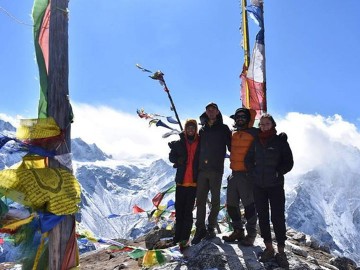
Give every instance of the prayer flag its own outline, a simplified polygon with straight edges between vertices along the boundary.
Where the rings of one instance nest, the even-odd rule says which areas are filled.
[[[146,251],[142,249],[137,248],[137,249],[134,250],[128,254],[132,259],[137,259],[143,257],[145,255]]]
[[[174,119],[170,116],[169,116],[167,117],[166,118],[169,123],[175,124],[178,124],[178,121]]]
[[[158,264],[162,264],[166,262],[166,259],[164,255],[158,250],[150,250],[146,252],[144,257],[143,260],[143,266],[146,267],[151,267]]]
[[[38,117],[43,118],[47,117],[47,91],[48,81],[47,77],[48,75],[49,53],[49,37],[50,15],[50,7],[49,0],[35,0],[33,5],[32,16],[34,24],[34,41],[36,57],[38,65],[40,81],[40,97],[38,111]]]
[[[265,52],[264,35],[264,27],[263,12],[262,1],[254,0],[251,5],[246,8],[247,12],[249,12],[251,17],[259,25],[260,29],[256,36],[256,40],[250,59],[249,67],[243,69],[241,76],[241,94],[244,107],[248,107],[257,111],[257,119],[262,113],[267,111],[266,92]],[[248,95],[249,99],[246,105],[246,84],[248,89]]]
[[[155,195],[155,196],[152,200],[153,203],[155,207],[158,207],[162,200],[164,195],[164,193],[159,192],[159,193]]]
[[[140,213],[145,212],[143,209],[136,205],[134,205],[133,208],[133,213]]]

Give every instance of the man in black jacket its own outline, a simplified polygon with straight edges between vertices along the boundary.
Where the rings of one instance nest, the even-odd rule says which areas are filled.
[[[205,237],[209,239],[216,237],[215,229],[217,222],[217,218],[220,207],[220,192],[224,167],[224,160],[226,153],[226,146],[230,152],[231,132],[228,126],[223,123],[222,115],[218,108],[217,104],[211,102],[206,106],[206,110],[200,117],[200,121],[203,125],[199,132],[200,138],[199,169],[199,176],[198,174],[196,201],[197,208],[196,221],[196,231],[191,244],[197,244]],[[208,224],[207,229],[205,224],[206,214],[206,204],[209,191],[211,192],[211,209],[208,218]]]

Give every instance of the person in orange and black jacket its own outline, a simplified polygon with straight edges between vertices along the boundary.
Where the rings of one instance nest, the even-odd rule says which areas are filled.
[[[230,160],[230,167],[232,171],[228,178],[227,195],[227,211],[231,219],[231,223],[234,230],[229,236],[223,236],[223,240],[227,242],[232,242],[236,240],[240,241],[240,244],[247,246],[252,246],[255,240],[257,233],[256,227],[257,221],[257,215],[255,207],[253,192],[253,181],[249,176],[245,164],[245,157],[251,145],[259,133],[259,129],[253,127],[256,114],[255,110],[250,110],[246,108],[238,108],[230,118],[234,118],[234,129],[232,132]],[[241,217],[239,206],[240,199],[244,207],[246,222],[245,228],[246,226],[247,235],[245,236],[243,223]]]
[[[289,269],[289,264],[284,250],[286,237],[285,206],[284,175],[292,169],[294,164],[292,152],[287,140],[287,136],[284,132],[277,135],[276,123],[270,114],[263,114],[260,119],[260,131],[257,138],[253,143],[245,159],[246,166],[249,171],[254,182],[254,197],[256,210],[258,215],[260,231],[266,247],[264,251],[260,256],[259,261],[264,262],[271,260],[274,257],[281,268]],[[270,223],[270,217],[274,229],[277,245],[278,253],[275,255],[272,239]]]
[[[175,229],[174,244],[179,242],[181,251],[189,245],[189,240],[193,223],[193,212],[196,195],[196,190],[198,171],[199,143],[199,137],[197,131],[197,122],[193,119],[188,119],[185,124],[184,131],[180,135],[180,140],[170,142],[168,146],[172,149],[169,154],[169,160],[174,164],[173,167],[177,169],[175,177],[176,186],[175,203],[176,220]]]

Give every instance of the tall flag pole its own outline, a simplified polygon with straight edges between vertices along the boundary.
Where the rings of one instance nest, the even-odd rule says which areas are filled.
[[[241,95],[243,107],[256,110],[258,119],[263,113],[267,112],[266,91],[266,83],[265,60],[264,26],[263,11],[263,0],[252,0],[250,5],[246,7],[246,1],[242,0],[242,9],[244,14],[248,12],[251,17],[260,28],[257,34],[254,46],[250,60],[247,67],[247,61],[246,57],[245,44],[244,45],[245,61],[243,70],[241,76]],[[247,29],[247,22],[246,15],[243,14],[242,30],[245,42],[245,35],[248,42],[248,32],[244,29]]]
[[[245,75],[249,65],[250,60],[249,45],[249,37],[248,22],[247,11],[246,13],[247,0],[241,0],[241,7],[242,13],[241,11],[242,16],[241,29],[242,37],[243,37],[241,45],[242,45],[244,52],[244,63],[243,70],[240,77],[244,74],[244,70],[245,71]],[[244,78],[244,94],[242,95],[243,101],[243,107],[249,107],[249,91],[246,83]]]
[[[36,56],[39,68],[40,80],[40,97],[38,113],[38,118],[42,118],[53,117],[64,135],[63,143],[59,145],[56,151],[58,156],[71,154],[71,138],[70,133],[71,129],[72,113],[69,97],[68,76],[69,72],[68,53],[68,0],[34,0],[33,10],[34,30],[34,40]],[[65,215],[48,233],[48,269],[72,269],[78,265],[79,257],[75,231],[76,224],[75,219],[75,213]],[[55,159],[49,159],[48,167],[54,169],[67,169]],[[68,189],[65,197],[71,196],[75,190]],[[53,185],[54,180],[49,177],[47,185]],[[58,186],[64,188],[65,182],[62,180]]]

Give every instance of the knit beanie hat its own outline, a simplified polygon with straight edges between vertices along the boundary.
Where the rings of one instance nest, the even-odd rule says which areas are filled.
[[[191,126],[195,127],[197,133],[197,121],[194,119],[187,119],[185,123],[185,130],[186,128],[186,127]]]

